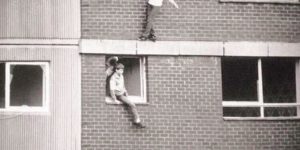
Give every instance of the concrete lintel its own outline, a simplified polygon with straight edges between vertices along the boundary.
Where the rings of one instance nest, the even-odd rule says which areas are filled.
[[[222,42],[194,41],[163,41],[151,42],[147,41],[123,40],[104,40],[82,39],[80,43],[80,47],[81,53],[108,54],[131,55],[171,55],[175,56],[179,55],[220,56],[234,56],[257,57],[276,57],[280,56],[285,57],[300,57],[300,43],[269,42],[252,42],[248,41],[234,42]]]
[[[81,39],[80,45],[81,53],[91,53],[116,54],[126,54],[135,55],[136,53],[136,43],[135,41],[113,40],[97,40],[83,39],[82,41]]]
[[[130,55],[136,55],[136,42],[131,40],[102,40],[101,42],[103,50],[105,53],[114,54],[121,54],[119,53]]]
[[[104,53],[103,49],[102,51],[100,50],[102,46],[100,40],[88,39],[90,40],[84,39],[86,40],[81,40],[80,43],[80,49],[81,53]]]
[[[170,41],[158,41],[154,43],[155,42],[151,42],[145,41],[147,42],[142,42],[138,41],[137,44],[137,54],[142,55],[179,55],[180,50],[180,46],[179,46],[178,42]]]
[[[268,56],[268,43],[266,42],[228,42],[224,43],[224,56],[241,56],[266,57]]]
[[[203,42],[205,41],[200,42],[184,41],[186,42],[182,42],[179,44],[180,50],[180,55],[205,55],[222,56],[223,54],[223,42]]]
[[[223,42],[208,42],[200,41],[202,42],[190,41],[160,41],[154,42],[144,41],[116,40],[103,40],[85,39],[81,39],[80,45],[81,53],[108,54],[112,54],[143,55],[204,55],[223,56]]]
[[[276,42],[273,42],[269,43],[269,56],[274,57],[300,57],[300,43],[282,43]]]

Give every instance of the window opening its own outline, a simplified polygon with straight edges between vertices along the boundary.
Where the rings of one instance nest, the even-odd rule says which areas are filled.
[[[138,96],[142,96],[141,93],[141,85],[140,80],[141,82],[141,76],[140,71],[141,73],[140,66],[140,59],[138,58],[120,58],[119,62],[121,63],[126,67],[123,74],[126,88],[128,92],[131,95]]]
[[[223,97],[224,101],[258,101],[257,90],[257,59],[251,58],[237,59],[233,58],[229,58],[222,61],[223,75],[222,74],[223,90]]]
[[[225,107],[224,106],[223,111],[224,116],[241,117],[259,117],[260,115],[260,108],[258,107]]]
[[[267,103],[295,103],[296,101],[296,91],[295,70],[295,61],[294,59],[286,58],[266,58],[262,60],[263,80],[263,88],[264,102]]]
[[[48,109],[48,77],[48,70],[49,68],[48,63],[40,62],[6,62],[4,63],[0,63],[0,111],[6,111],[4,110],[15,111],[47,111]]]
[[[299,75],[300,66],[295,64],[299,64],[299,60],[294,58],[239,58],[227,57],[222,59],[222,77],[223,99],[223,115],[225,118],[238,117],[247,117],[274,118],[300,117],[300,108],[299,95],[297,98],[297,92],[299,94],[296,87],[298,86],[299,82],[297,78]]]
[[[10,74],[11,79],[10,88],[10,106],[20,106],[24,105],[29,106],[43,106],[43,71],[41,67],[42,66],[21,65],[11,65],[10,68]]]
[[[129,95],[128,97],[134,102],[137,103],[146,103],[145,90],[145,59],[144,57],[126,56],[118,56],[118,63],[122,63],[125,67],[123,75],[126,89]],[[110,103],[110,93],[109,84],[110,76],[108,76],[106,80],[106,101]],[[106,56],[106,62],[108,59],[112,56]]]
[[[5,63],[0,63],[0,109],[5,107]]]

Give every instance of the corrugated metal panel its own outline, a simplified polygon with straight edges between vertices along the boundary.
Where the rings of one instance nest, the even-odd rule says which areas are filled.
[[[50,103],[49,107],[50,113],[46,114],[39,114],[17,113],[13,114],[6,112],[0,112],[0,149],[3,150],[73,150],[80,149],[80,123],[81,119],[80,100],[80,57],[78,53],[78,47],[74,46],[25,46],[0,46],[0,61],[50,61],[50,68],[49,72],[50,76]]]
[[[80,38],[80,0],[0,0],[0,38],[52,38],[56,39],[63,38]]]

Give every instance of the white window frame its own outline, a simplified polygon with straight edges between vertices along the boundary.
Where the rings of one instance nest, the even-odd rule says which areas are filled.
[[[300,1],[298,0],[220,0],[220,2],[245,2],[260,3],[283,3],[281,4],[287,3],[296,4],[300,4]]]
[[[136,104],[147,104],[147,100],[146,81],[146,58],[143,56],[127,56],[122,58],[139,58],[140,64],[140,75],[141,79],[140,83],[141,91],[141,96],[132,96],[128,95],[128,98]],[[123,103],[119,101],[115,102],[111,97],[107,96],[105,98],[106,103],[111,104],[121,104]],[[125,68],[126,70],[126,65]]]
[[[0,108],[0,112],[7,112],[5,111],[12,112],[49,112],[49,63],[47,62],[4,62],[5,64],[5,106],[4,108]],[[41,66],[41,67],[43,70],[43,95],[42,106],[10,106],[10,93],[11,75],[10,73],[11,69],[11,65],[20,65]]]
[[[226,120],[252,120],[250,119],[256,120],[260,119],[265,120],[275,120],[296,119],[300,119],[300,78],[299,80],[300,74],[300,59],[297,60],[295,65],[296,85],[296,102],[294,103],[271,103],[273,104],[268,103],[264,103],[263,96],[263,90],[262,63],[262,59],[258,57],[258,65],[257,63],[258,73],[257,87],[258,93],[258,101],[253,102],[253,101],[227,101],[222,101],[223,108],[226,107],[259,107],[260,109],[260,116],[258,117],[222,117]],[[289,117],[290,116],[278,117],[265,117],[264,112],[264,108],[267,107],[290,107],[292,106],[296,106],[297,108],[297,116],[293,116]]]

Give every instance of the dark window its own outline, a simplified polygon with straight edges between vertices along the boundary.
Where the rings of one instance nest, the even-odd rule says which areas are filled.
[[[4,108],[5,106],[5,63],[0,63],[0,108]]]
[[[296,78],[297,74],[296,65],[299,60],[292,58],[222,58],[222,77],[223,99],[223,116],[226,117],[299,117],[300,108],[297,102],[297,97]]]
[[[297,116],[297,107],[268,107],[264,108],[264,111],[265,117],[276,117],[291,116]]]
[[[251,58],[223,58],[222,61],[222,78],[223,100],[226,101],[256,101],[258,100],[257,91],[257,82],[258,78],[257,69],[257,59]]]
[[[119,62],[123,64],[124,64],[125,67],[123,75],[124,77],[125,86],[129,94],[130,95],[137,96],[141,96],[141,81],[140,64],[140,59],[138,58],[120,58]]]
[[[259,117],[260,115],[260,108],[258,107],[224,107],[223,109],[223,113],[224,115],[222,116],[227,117],[227,116],[230,117]]]
[[[11,74],[10,95],[10,106],[20,106],[24,105],[31,106],[43,106],[43,70],[41,66],[33,65],[11,65]]]
[[[262,59],[263,81],[263,88],[264,102],[267,103],[295,103],[296,101],[296,91],[295,70],[295,59],[287,58],[265,58],[267,59]]]
[[[118,56],[118,62],[116,63],[121,63],[125,66],[123,74],[125,87],[128,93],[128,97],[135,103],[145,103],[147,102],[146,98],[145,83],[145,61],[146,61],[145,57],[131,56]],[[110,103],[111,102],[112,102],[110,98],[110,87],[109,82],[112,75],[109,70],[114,67],[107,68],[109,67],[107,66],[106,70],[107,75],[106,82],[106,102]],[[107,56],[106,58],[106,62],[110,60],[108,59],[113,57],[112,56]],[[112,61],[109,63],[113,63],[109,65],[112,65],[116,62]]]

